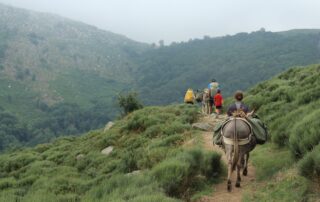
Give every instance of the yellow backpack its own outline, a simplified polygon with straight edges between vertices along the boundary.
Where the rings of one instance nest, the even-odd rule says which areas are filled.
[[[188,89],[185,95],[184,100],[185,103],[194,103],[194,97],[195,99],[194,93],[192,89]]]

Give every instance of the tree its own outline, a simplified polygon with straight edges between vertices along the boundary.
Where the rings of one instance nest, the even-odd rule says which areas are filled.
[[[164,40],[159,40],[159,46],[162,47],[164,46]]]
[[[130,113],[136,110],[143,108],[143,107],[142,103],[138,100],[136,92],[128,92],[130,93],[123,95],[125,94],[119,94],[118,97],[118,104],[119,106],[122,110],[125,115]]]

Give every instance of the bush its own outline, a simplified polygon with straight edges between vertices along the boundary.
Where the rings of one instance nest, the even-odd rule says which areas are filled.
[[[134,111],[138,109],[141,109],[143,106],[140,102],[137,97],[137,93],[133,92],[131,92],[126,95],[120,94],[118,96],[118,104],[119,106],[122,110],[125,115]]]
[[[202,168],[202,172],[206,177],[208,179],[212,180],[216,180],[219,175],[223,172],[223,167],[221,161],[221,155],[217,153],[213,152],[208,152],[204,154],[204,162]]]
[[[292,151],[297,157],[301,157],[308,152],[312,150],[315,146],[319,144],[320,140],[320,132],[319,134],[320,129],[319,118],[320,110],[316,110],[311,113],[303,118],[300,122],[296,123],[294,127],[292,129],[292,133],[290,137],[289,138],[290,147]]]
[[[211,180],[218,177],[221,173],[220,155],[212,152],[206,153],[199,149],[192,149],[190,150],[185,150],[181,152],[176,156],[165,160],[160,163],[154,167],[151,171],[151,175],[156,179],[159,184],[165,191],[169,196],[181,197],[185,197],[190,195],[193,191],[197,190],[202,187],[206,180]],[[201,179],[201,175],[206,177],[202,178]]]
[[[171,159],[160,163],[152,169],[152,174],[160,185],[165,191],[169,196],[174,196],[178,197],[181,196],[184,191],[186,191],[188,183],[191,183],[189,182],[190,168],[190,164],[187,162],[180,162],[175,159]]]
[[[8,178],[0,179],[0,190],[7,189],[13,187],[15,184],[16,183],[14,178],[12,177]]]
[[[266,144],[261,146],[254,149],[250,154],[250,158],[253,163],[254,167],[255,165],[256,171],[257,179],[260,180],[268,179],[278,172],[284,169],[286,169],[293,165],[294,161],[294,159],[288,149],[279,148],[273,147],[275,146],[270,144]]]
[[[318,184],[320,181],[320,145],[316,146],[313,151],[309,153],[301,159],[298,165],[298,169],[300,174],[304,176],[314,180],[318,180]]]
[[[152,199],[157,199],[154,201],[172,202],[177,201],[166,197],[164,193],[160,191],[156,182],[154,181],[147,175],[140,176],[140,175],[127,176],[121,175],[116,175],[105,181],[99,186],[92,189],[83,197],[83,201],[108,201],[112,202],[123,201],[149,201],[153,201]]]

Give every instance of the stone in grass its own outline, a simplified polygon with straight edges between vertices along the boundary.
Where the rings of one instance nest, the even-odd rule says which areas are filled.
[[[141,170],[136,170],[130,173],[127,173],[126,176],[130,176],[139,175],[141,172]]]
[[[114,149],[113,146],[110,146],[106,148],[101,151],[101,153],[105,155],[109,155],[113,150]]]
[[[114,124],[114,123],[110,121],[110,122],[107,123],[104,129],[104,132],[109,131],[107,130],[111,129]]]
[[[79,154],[76,156],[76,160],[80,160],[80,159],[84,158],[84,154]]]
[[[205,131],[213,131],[213,126],[207,123],[196,123],[192,124],[192,127],[198,129]]]

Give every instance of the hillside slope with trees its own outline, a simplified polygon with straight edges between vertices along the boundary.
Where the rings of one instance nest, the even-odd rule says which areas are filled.
[[[285,70],[293,66],[306,65],[319,62],[320,58],[320,51],[319,47],[320,37],[319,30],[294,30],[286,32],[273,33],[260,30],[260,31],[249,33],[240,33],[233,36],[227,36],[223,37],[198,39],[183,43],[173,44],[167,47],[161,47],[143,55],[141,59],[136,73],[137,77],[137,86],[143,96],[146,103],[155,104],[165,104],[173,102],[181,102],[185,92],[188,88],[201,89],[205,88],[214,77],[221,85],[223,95],[231,95],[234,91],[239,89],[244,90]]]

